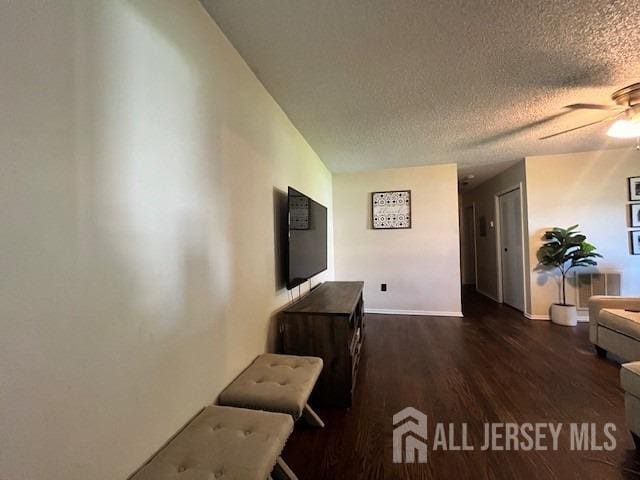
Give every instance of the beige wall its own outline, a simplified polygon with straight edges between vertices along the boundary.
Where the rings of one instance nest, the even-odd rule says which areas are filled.
[[[541,237],[545,230],[555,226],[564,227],[577,224],[604,257],[599,263],[599,270],[604,271],[610,270],[623,272],[623,295],[640,295],[640,256],[631,256],[629,246],[628,177],[640,175],[640,152],[629,148],[563,155],[528,157],[526,161],[526,173],[528,193],[528,224],[531,247],[529,255],[532,268],[537,264],[536,253],[541,244]],[[531,271],[532,315],[545,319],[550,305],[559,300],[558,277]],[[575,291],[570,285],[568,301],[575,302]]]
[[[476,212],[476,224],[482,216],[486,219],[486,236],[481,236],[479,228],[476,228],[477,274],[477,283],[476,288],[485,295],[496,300],[500,297],[498,280],[499,274],[497,244],[496,196],[516,187],[522,185],[522,195],[524,210],[524,221],[526,227],[526,190],[524,161],[521,161],[503,172],[462,195],[462,208],[474,204]],[[528,286],[525,281],[525,310],[529,311],[529,303]],[[525,256],[527,251],[527,235],[525,234],[524,246]]]
[[[457,179],[456,165],[441,165],[424,167],[393,169],[334,175],[335,241],[336,278],[342,280],[365,280],[365,302],[367,310],[390,313],[397,312],[442,315],[461,315]],[[371,193],[377,191],[402,190],[411,189],[412,201],[412,228],[400,230],[372,230],[371,225]],[[388,292],[380,292],[380,283],[388,283]]]
[[[1,2],[0,7],[0,159],[0,225],[0,332],[0,476],[5,480],[123,480],[253,359],[267,348],[272,312],[288,300],[287,292],[275,285],[274,204],[290,184],[332,208],[331,175],[196,0],[150,2]],[[331,270],[319,278],[333,278]]]

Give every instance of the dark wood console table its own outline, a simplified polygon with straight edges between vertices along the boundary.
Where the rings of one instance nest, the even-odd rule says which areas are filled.
[[[280,327],[283,353],[321,357],[324,362],[324,368],[314,390],[313,400],[320,405],[351,406],[364,336],[363,282],[357,282],[326,282],[317,287],[282,312]]]

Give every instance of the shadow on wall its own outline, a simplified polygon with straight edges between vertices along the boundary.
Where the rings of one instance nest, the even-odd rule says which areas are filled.
[[[536,264],[533,269],[537,274],[536,282],[538,286],[544,286],[550,281],[555,279],[556,275],[555,269],[545,266],[540,264],[538,257],[538,250],[544,238],[544,235],[548,229],[540,229],[532,236],[537,242],[531,244],[537,245],[536,254]]]
[[[104,459],[121,458],[121,468],[130,468],[159,445],[152,444],[172,432],[228,380],[231,368],[229,304],[238,253],[228,235],[230,218],[236,213],[228,208],[228,164],[211,157],[219,140],[209,126],[219,107],[201,92],[201,85],[210,81],[211,73],[204,70],[203,61],[185,52],[201,51],[187,20],[170,23],[148,3],[81,5],[78,24],[75,110],[77,233],[80,258],[79,300],[73,308],[81,320],[64,347],[82,359],[76,368],[90,373],[85,382],[71,387],[63,409],[78,414],[91,404],[91,412],[84,415],[87,431],[72,436],[96,441],[70,445],[90,476],[91,468],[101,468],[94,451],[107,452]],[[144,66],[153,54],[158,54],[155,67],[146,72]],[[118,441],[123,433],[133,433],[126,445]],[[178,84],[185,86],[177,95],[166,93]],[[74,370],[60,362],[72,379]]]
[[[274,252],[275,292],[278,292],[286,288],[286,251],[287,246],[286,237],[288,233],[288,194],[274,186],[273,191],[273,212],[274,244]],[[275,353],[281,351],[281,344],[279,332],[279,316],[281,311],[289,305],[285,305],[271,314],[268,325],[267,343],[265,347],[266,351]]]
[[[286,287],[286,252],[287,244],[286,239],[288,232],[288,194],[274,186],[273,191],[274,245],[275,288],[275,291],[278,292]]]
[[[287,306],[285,306],[279,309],[270,316],[269,323],[269,327],[266,346],[265,347],[265,351],[271,353],[280,353],[282,350],[282,344],[279,330],[280,312]]]
[[[203,22],[202,12],[192,13],[198,18],[169,18],[158,5],[143,1],[133,1],[132,5],[138,15],[174,47],[195,78],[195,85],[185,85],[185,97],[192,91],[196,97],[192,105],[195,117],[193,128],[198,130],[198,139],[206,139],[198,154],[208,170],[206,180],[211,199],[206,202],[210,215],[205,219],[210,227],[208,242],[212,254],[208,265],[217,271],[216,263],[223,263],[209,289],[211,295],[217,297],[217,306],[222,310],[213,319],[217,331],[220,323],[228,330],[223,337],[216,335],[214,350],[221,349],[216,355],[216,371],[226,372],[243,366],[247,362],[241,359],[261,352],[263,336],[272,337],[272,328],[268,323],[265,312],[271,301],[264,278],[272,269],[273,261],[264,250],[270,240],[266,234],[272,227],[271,208],[265,200],[264,178],[268,178],[270,165],[268,158],[273,148],[274,130],[260,120],[260,111],[265,106],[260,89],[246,88],[241,105],[231,104],[235,97],[224,93],[230,90],[253,86],[252,78],[238,80],[237,85],[229,82],[226,75],[208,67],[211,57],[229,62],[230,67],[247,68],[241,61],[231,56],[215,42],[211,45],[202,46],[200,37],[193,32],[193,25]],[[275,266],[275,293],[284,286],[284,271],[279,261],[283,244],[277,228],[286,217],[281,212],[283,201],[286,209],[286,194],[273,192],[273,198]],[[252,168],[243,170],[237,160],[241,159]],[[237,348],[226,349],[232,344],[244,344],[244,350]],[[246,302],[248,291],[254,294],[254,301]],[[205,22],[211,21],[206,14]]]
[[[551,282],[555,283],[558,290],[557,301],[561,302],[560,293],[561,280],[557,277],[559,277],[557,270],[553,268],[542,265],[539,262],[537,250],[536,251],[536,264],[533,270],[537,275],[536,284],[541,287],[546,285]],[[532,236],[538,241],[536,242],[541,245],[545,232],[549,229],[540,229]],[[548,313],[550,316],[551,309],[550,305]],[[537,248],[539,248],[539,244]]]
[[[224,303],[235,272],[229,269],[238,255],[225,233],[230,212],[225,211],[225,170],[212,166],[216,137],[204,131],[215,107],[201,98],[200,84],[209,80],[194,61],[184,60],[180,45],[192,51],[198,37],[183,27],[147,23],[147,11],[138,12],[125,2],[85,2],[42,4],[38,9],[15,2],[8,10],[19,19],[14,36],[25,51],[14,67],[3,71],[18,89],[8,111],[16,119],[3,134],[16,142],[1,180],[7,183],[5,210],[10,214],[1,243],[10,249],[3,275],[10,294],[2,300],[3,337],[1,357],[10,359],[11,368],[2,370],[2,404],[7,410],[0,442],[0,469],[6,478],[124,478],[215,393],[231,375],[228,364],[234,345],[226,340],[233,325],[225,319]],[[160,9],[146,1],[146,10]]]

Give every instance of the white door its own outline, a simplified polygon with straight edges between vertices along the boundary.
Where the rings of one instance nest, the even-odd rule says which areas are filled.
[[[502,284],[503,302],[519,310],[524,312],[524,289],[523,266],[522,222],[521,199],[520,188],[499,196],[500,242],[502,266]]]

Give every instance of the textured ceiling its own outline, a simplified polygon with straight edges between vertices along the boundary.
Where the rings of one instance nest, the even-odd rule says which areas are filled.
[[[526,156],[620,147],[634,143],[606,138],[606,126],[598,126],[544,141],[538,137],[604,117],[606,112],[564,111],[563,105],[581,102],[609,102],[609,95],[617,88],[640,81],[640,2],[636,0],[490,1],[362,0],[202,0],[203,4],[285,112],[332,171],[337,172],[416,165],[457,162],[461,175],[476,174],[476,184]]]

